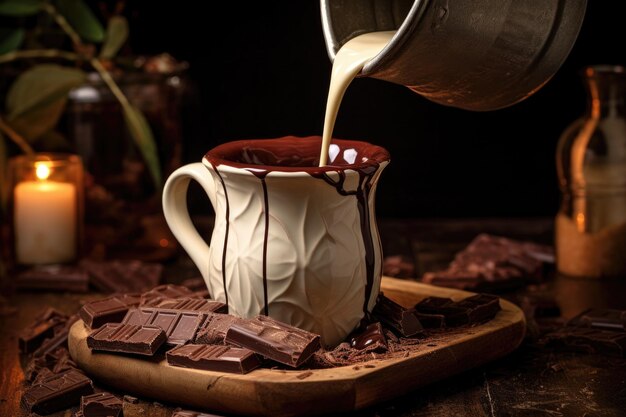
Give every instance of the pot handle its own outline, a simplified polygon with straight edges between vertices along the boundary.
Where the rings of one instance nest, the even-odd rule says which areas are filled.
[[[191,220],[187,206],[187,192],[190,180],[194,179],[200,184],[210,198],[211,203],[215,205],[215,183],[207,167],[200,163],[193,163],[181,167],[176,170],[168,177],[163,190],[162,203],[164,216],[171,231],[195,264],[208,286],[209,280],[209,261],[210,247],[200,235]]]

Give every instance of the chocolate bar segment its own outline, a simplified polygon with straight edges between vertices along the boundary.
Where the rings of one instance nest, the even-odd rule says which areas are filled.
[[[619,331],[626,331],[626,311],[614,309],[588,309],[572,319],[568,323],[569,326],[590,327],[601,329]]]
[[[44,266],[37,266],[21,272],[16,278],[16,287],[22,289],[56,291],[63,291],[83,293],[87,292],[89,288],[89,277],[86,271],[80,267],[60,265],[46,265]]]
[[[237,321],[238,317],[226,314],[208,314],[206,320],[202,326],[198,331],[195,339],[195,343],[202,344],[224,344],[225,342],[226,334],[231,325]]]
[[[446,317],[446,324],[450,326],[465,324],[474,324],[481,323],[494,318],[497,312],[501,310],[498,296],[486,294],[478,294],[462,300],[453,304],[449,309],[463,309],[463,312],[451,312],[448,314],[443,313]]]
[[[88,347],[94,350],[129,353],[152,356],[167,339],[164,331],[160,327],[154,326],[144,326],[116,323],[108,323],[88,335],[87,342]]]
[[[297,367],[307,361],[320,346],[320,336],[316,334],[286,324],[266,316],[258,316],[254,319],[239,320],[232,324],[226,335],[226,342],[231,344],[249,349],[263,356],[292,367]]]
[[[83,374],[74,370],[70,370],[59,374],[54,374],[42,379],[37,383],[33,385],[24,392],[21,401],[22,408],[26,411],[44,415],[52,413],[78,404],[82,395],[88,395],[93,393],[93,388],[91,380]]]
[[[167,344],[172,345],[179,345],[184,344],[194,339],[197,331],[206,320],[207,314],[199,311],[194,311],[167,309],[162,308],[142,307],[143,308],[133,309],[129,311],[123,321],[125,324],[158,326],[164,330],[167,338]]]
[[[500,309],[499,298],[495,296],[487,294],[478,294],[462,300],[458,302],[453,302],[450,298],[432,297],[425,298],[414,306],[423,324],[430,320],[427,327],[439,327],[440,316],[442,316],[445,326],[451,327],[469,324],[477,324],[492,319]]]
[[[107,298],[90,302],[86,304],[80,309],[79,314],[83,321],[91,328],[97,328],[106,323],[113,322],[121,322],[130,308],[139,304],[139,297],[125,296],[113,296]]]
[[[78,315],[71,315],[63,324],[63,325],[55,328],[54,337],[44,340],[40,347],[33,352],[33,357],[37,358],[39,357],[43,357],[52,353],[60,347],[67,347],[68,336],[70,327],[77,321],[79,320]]]
[[[423,282],[449,287],[474,290],[484,289],[497,290],[518,287],[530,281],[535,282],[543,278],[550,265],[554,263],[554,250],[550,247],[530,242],[520,241],[493,235],[481,234],[476,237],[466,248],[456,254],[454,259],[445,270],[425,273],[422,278]]]
[[[226,304],[215,300],[192,298],[181,298],[177,299],[166,299],[159,303],[158,307],[162,308],[180,310],[185,310],[216,313],[227,314],[228,312],[228,308]]]
[[[625,357],[626,349],[626,332],[606,330],[590,327],[584,327],[567,326],[548,334],[542,339],[541,344],[562,350],[586,353],[598,353],[612,356]]]
[[[142,294],[140,304],[141,306],[154,307],[159,306],[159,303],[165,300],[181,298],[200,298],[187,288],[179,285],[169,284],[165,284],[157,286]]]
[[[166,353],[167,360],[170,365],[196,369],[208,370],[212,371],[245,374],[256,368],[261,364],[259,359],[255,353],[248,349],[221,345],[189,344],[174,348]]]
[[[373,316],[395,330],[403,336],[408,337],[414,336],[423,332],[423,328],[418,319],[414,308],[407,309],[398,304],[385,296],[384,294],[380,293],[378,297],[376,305],[372,312]]]
[[[67,320],[67,316],[51,308],[47,308],[42,314],[38,316],[32,324],[20,332],[18,340],[19,348],[22,353],[30,353],[39,348],[45,339],[53,337],[55,328],[57,327]]]
[[[90,279],[90,283],[100,291],[108,293],[125,293],[142,292],[154,287],[160,282],[163,266],[158,263],[146,263],[137,260],[133,261],[101,261],[83,260],[80,264],[87,272]]]
[[[84,417],[119,417],[122,412],[123,404],[122,400],[111,394],[106,392],[102,392],[82,397],[81,400],[80,410],[83,414]]]

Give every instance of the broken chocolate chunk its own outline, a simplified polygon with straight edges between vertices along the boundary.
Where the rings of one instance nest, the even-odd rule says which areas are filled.
[[[260,366],[261,362],[255,353],[248,349],[222,345],[189,344],[174,348],[166,353],[168,363],[171,365],[189,368],[223,372],[245,374]]]
[[[80,309],[79,314],[85,324],[91,328],[97,328],[106,323],[113,322],[121,322],[130,308],[139,305],[139,296],[128,296],[113,296],[103,299],[94,301],[87,303]]]
[[[87,346],[94,350],[137,354],[150,356],[154,355],[161,345],[165,342],[167,338],[164,331],[160,327],[154,326],[145,326],[116,323],[108,323],[98,329],[93,331],[87,338]]]
[[[90,279],[90,283],[100,291],[108,293],[129,293],[145,291],[157,285],[160,281],[163,267],[160,263],[149,263],[136,260],[134,261],[123,261],[119,260],[107,261],[100,261],[84,260],[79,264],[88,272]]]
[[[21,401],[21,405],[24,410],[28,412],[32,412],[44,415],[68,408],[79,403],[81,396],[88,395],[93,393],[93,386],[91,380],[83,374],[75,370],[71,370],[58,374],[54,374],[45,378],[41,379],[38,383],[34,384],[24,392]]]
[[[226,314],[208,314],[205,322],[198,331],[195,339],[195,343],[210,344],[224,344],[227,332],[231,325],[239,319],[235,316]]]
[[[111,394],[106,392],[100,392],[91,395],[83,396],[81,399],[80,411],[82,412],[84,417],[118,417],[122,414],[123,401]]]
[[[258,316],[252,319],[241,319],[232,324],[226,335],[226,342],[231,344],[249,349],[263,356],[292,367],[298,367],[308,360],[320,346],[320,336],[265,316]]]
[[[372,312],[373,316],[405,337],[411,337],[423,332],[423,328],[418,319],[414,308],[408,309],[403,307],[387,297],[381,292],[377,299],[377,303]]]

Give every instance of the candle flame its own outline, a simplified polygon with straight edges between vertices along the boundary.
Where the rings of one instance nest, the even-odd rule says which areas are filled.
[[[46,163],[42,162],[37,162],[39,163],[35,163],[35,171],[36,177],[40,180],[46,180],[50,175],[50,169],[48,165]]]

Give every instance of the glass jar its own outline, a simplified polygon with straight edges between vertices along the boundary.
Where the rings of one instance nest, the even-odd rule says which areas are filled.
[[[562,134],[557,145],[557,170],[562,198],[560,210],[556,217],[555,236],[558,271],[566,275],[584,277],[626,277],[626,68],[619,66],[590,66],[583,69],[582,76],[587,92],[588,108],[585,115],[571,124]]]

